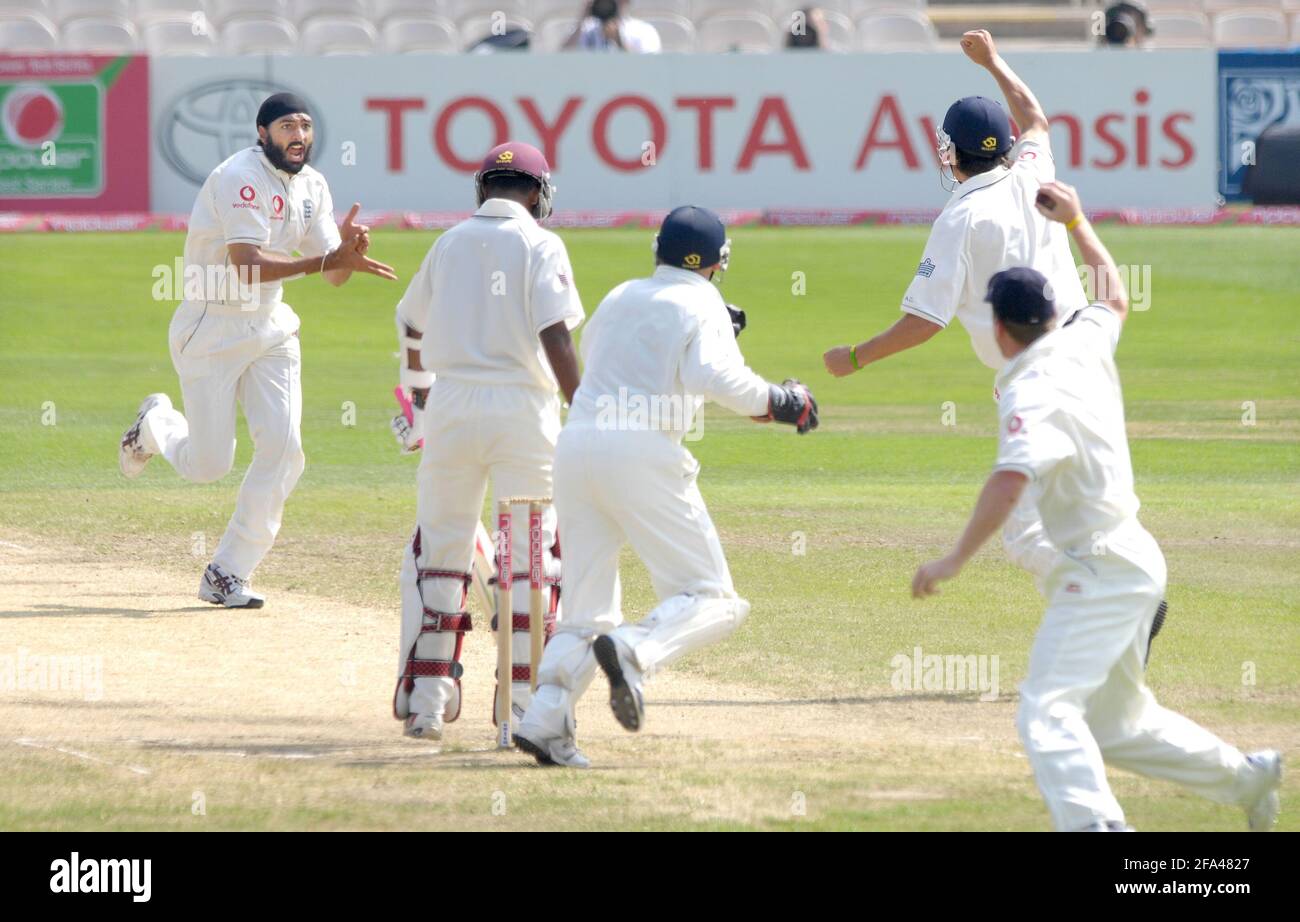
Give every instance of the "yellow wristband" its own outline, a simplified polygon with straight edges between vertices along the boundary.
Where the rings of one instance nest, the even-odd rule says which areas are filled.
[[[1065,227],[1067,231],[1073,231],[1084,219],[1084,214],[1081,212],[1068,222],[1066,223]]]

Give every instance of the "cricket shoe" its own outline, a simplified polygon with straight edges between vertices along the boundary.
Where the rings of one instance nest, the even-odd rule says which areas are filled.
[[[1274,750],[1265,750],[1246,755],[1247,762],[1256,774],[1255,784],[1257,789],[1252,799],[1246,806],[1249,830],[1253,832],[1269,832],[1276,822],[1280,809],[1280,800],[1279,789],[1282,777],[1282,755]]]
[[[410,738],[434,742],[442,741],[443,732],[443,717],[431,714],[410,714],[406,719],[404,724],[403,735]]]
[[[141,427],[147,414],[156,408],[173,409],[168,395],[161,393],[154,393],[145,398],[140,407],[135,421],[122,437],[119,448],[119,466],[123,475],[130,479],[138,477],[154,454],[146,450],[142,443]]]
[[[515,745],[520,751],[533,756],[541,766],[556,766],[585,769],[590,767],[590,760],[577,748],[575,739],[571,736],[563,736],[547,738],[540,735],[531,735],[530,730],[514,734],[513,740]]]
[[[597,661],[609,680],[610,690],[610,705],[616,719],[628,731],[637,732],[644,722],[644,702],[640,671],[624,653],[615,639],[607,635],[602,635],[593,642],[593,651]]]
[[[208,564],[201,581],[198,594],[200,600],[230,608],[241,608],[260,609],[264,604],[264,596],[251,590],[248,581],[226,571],[215,564]]]

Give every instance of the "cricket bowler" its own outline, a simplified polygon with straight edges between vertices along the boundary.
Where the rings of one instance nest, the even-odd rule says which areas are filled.
[[[1067,227],[1098,283],[1097,300],[1061,325],[1047,277],[1029,267],[1014,267],[994,274],[986,290],[994,318],[992,334],[1005,361],[997,377],[1000,423],[998,457],[964,533],[947,557],[921,565],[912,582],[914,598],[936,594],[938,582],[956,577],[975,552],[1004,522],[1024,494],[1033,498],[1049,539],[1062,551],[1044,583],[1048,606],[1031,651],[1027,678],[1020,687],[1018,730],[1057,831],[1129,831],[1123,811],[1107,783],[1105,764],[1176,782],[1214,801],[1243,806],[1251,831],[1269,831],[1280,809],[1281,755],[1272,749],[1246,755],[1186,718],[1159,706],[1143,677],[1152,624],[1166,589],[1166,564],[1159,546],[1139,522],[1120,385],[1114,354],[1128,309],[1127,295],[1112,258],[1085,218],[1076,191],[1062,183],[1047,183],[1039,194],[1042,215]]]
[[[239,151],[217,166],[202,186],[190,216],[184,252],[185,296],[171,320],[168,339],[172,361],[180,380],[185,414],[176,411],[166,393],[149,395],[120,442],[119,467],[127,478],[137,478],[153,455],[162,455],[184,479],[197,483],[215,482],[231,471],[236,447],[236,404],[242,405],[254,447],[253,457],[238,494],[235,511],[199,586],[199,599],[230,608],[261,608],[265,598],[249,586],[252,574],[271,547],[280,528],[284,504],[303,471],[300,318],[282,298],[282,283],[319,271],[331,285],[343,285],[355,270],[395,280],[391,267],[368,258],[369,228],[354,221],[361,206],[355,204],[339,228],[326,178],[309,165],[313,142],[313,120],[306,102],[290,93],[277,93],[263,101],[256,118],[258,144]]]
[[[423,439],[417,478],[417,526],[403,557],[400,582],[402,604],[397,683],[392,709],[408,737],[436,742],[461,710],[462,643],[472,624],[464,604],[474,577],[476,539],[489,480],[495,498],[551,498],[554,453],[561,426],[559,392],[570,402],[579,383],[578,361],[570,333],[585,317],[566,249],[560,238],[538,224],[550,214],[554,192],[544,154],[529,144],[509,141],[490,150],[475,177],[478,211],[437,238],[396,309],[404,385],[419,410],[405,434],[407,448]],[[531,692],[529,613],[497,613],[513,632],[513,675],[497,679],[511,682],[512,719],[523,714]],[[548,507],[543,520],[544,567],[551,592],[548,623],[557,615],[559,577],[554,510]],[[514,530],[512,559],[528,561],[528,530]],[[527,570],[499,577],[527,581]]]
[[[696,483],[700,465],[682,443],[706,400],[757,420],[787,422],[803,434],[818,426],[817,405],[808,389],[794,379],[772,385],[746,367],[736,340],[745,320],[742,312],[728,306],[711,280],[727,268],[730,247],[722,221],[708,209],[686,206],[673,210],[663,222],[655,243],[656,266],[652,276],[622,283],[605,297],[585,329],[582,344],[584,375],[558,443],[555,465],[555,496],[566,567],[565,613],[541,658],[538,688],[515,734],[515,745],[542,764],[586,768],[590,763],[576,746],[574,708],[599,666],[608,677],[613,714],[624,728],[636,732],[644,722],[643,680],[689,652],[722,640],[744,620],[751,605],[737,595],[720,542]],[[624,623],[617,561],[623,544],[629,543],[648,570],[659,604],[640,622]]]
[[[977,358],[992,370],[1003,364],[993,333],[993,317],[984,297],[990,277],[1010,266],[1029,266],[1047,277],[1053,287],[1055,304],[1066,318],[1087,304],[1064,229],[1037,213],[1034,203],[1040,184],[1056,179],[1047,119],[1035,95],[998,54],[988,31],[978,30],[965,33],[960,46],[972,61],[989,71],[1000,87],[1021,134],[1013,145],[1011,124],[1005,110],[993,100],[977,96],[962,98],[949,107],[938,135],[941,168],[948,168],[957,183],[932,229],[919,265],[902,301],[903,316],[887,330],[858,345],[833,347],[823,355],[827,370],[840,377],[930,340],[956,318],[966,330]],[[1003,538],[1009,558],[1041,581],[1055,564],[1056,551],[1046,538],[1036,511],[1028,503],[1009,518]]]

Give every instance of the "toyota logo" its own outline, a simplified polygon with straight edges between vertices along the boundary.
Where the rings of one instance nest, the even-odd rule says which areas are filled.
[[[157,143],[162,156],[172,169],[195,186],[201,186],[214,167],[235,153],[257,142],[256,116],[261,103],[273,93],[289,91],[305,97],[311,107],[316,147],[321,150],[324,133],[322,121],[310,99],[298,91],[282,84],[258,79],[222,79],[193,87],[173,98],[163,110],[157,126]]]

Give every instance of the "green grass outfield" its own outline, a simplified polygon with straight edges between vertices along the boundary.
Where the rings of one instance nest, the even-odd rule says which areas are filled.
[[[925,240],[925,228],[785,229],[736,229],[725,294],[750,315],[740,345],[753,369],[772,379],[797,376],[812,386],[821,406],[821,429],[807,438],[708,409],[703,440],[690,445],[702,464],[701,487],[722,535],[737,586],[754,605],[749,621],[728,642],[688,658],[673,671],[805,698],[889,696],[890,658],[920,645],[929,653],[998,654],[1004,696],[1021,680],[1041,603],[1028,578],[990,546],[939,599],[914,604],[907,590],[915,565],[946,548],[962,526],[995,453],[995,416],[990,372],[977,362],[959,325],[918,349],[839,381],[823,372],[824,347],[867,337],[894,320]],[[1300,229],[1102,227],[1118,263],[1151,266],[1149,310],[1131,315],[1119,351],[1142,519],[1161,543],[1169,562],[1171,618],[1156,647],[1149,678],[1164,702],[1258,744],[1300,726],[1300,260]],[[182,234],[0,235],[0,536],[36,536],[106,558],[191,574],[194,533],[216,546],[252,450],[242,420],[235,472],[213,486],[186,485],[161,461],[134,483],[121,479],[115,445],[143,395],[160,389],[180,397],[165,340],[173,304],[151,301],[154,265],[170,265],[182,248]],[[399,455],[388,429],[396,371],[393,307],[434,236],[422,232],[376,232],[371,254],[397,267],[402,283],[359,277],[337,290],[317,278],[289,283],[286,296],[303,320],[306,471],[288,506],[280,542],[257,575],[262,590],[297,589],[370,607],[396,609],[399,550],[412,525],[415,459]],[[1021,761],[1021,773],[987,790],[967,783],[943,797],[865,816],[853,797],[821,815],[821,826],[889,828],[1046,828]],[[650,271],[649,231],[563,232],[588,314],[614,283]],[[1121,782],[1118,789],[1142,828],[1236,828],[1237,814],[1165,786]],[[643,570],[628,561],[626,609],[639,614],[651,600]],[[618,803],[619,777],[603,776],[555,793],[571,800],[592,789]],[[823,778],[826,796],[853,782],[862,766],[844,757]],[[49,818],[98,825],[93,809],[53,798]],[[709,826],[663,818],[651,812],[580,825]],[[367,825],[364,806],[339,804],[343,825]],[[907,764],[914,776],[941,775],[946,767]],[[356,425],[343,425],[346,403],[355,405]],[[1293,808],[1281,826],[1300,828]],[[949,401],[957,424],[943,424]],[[265,824],[250,806],[248,825]],[[130,825],[149,825],[147,810]],[[794,294],[800,272],[807,292]]]

